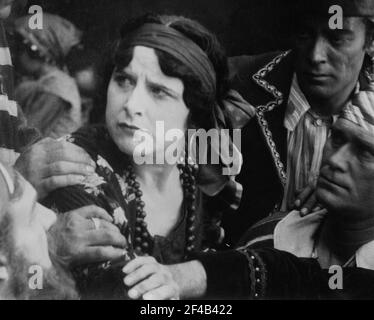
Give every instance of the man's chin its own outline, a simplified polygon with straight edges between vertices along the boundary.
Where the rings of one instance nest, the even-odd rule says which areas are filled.
[[[53,265],[52,267],[44,271],[43,278],[43,289],[37,291],[33,298],[39,300],[71,300],[78,299],[78,295],[75,287],[75,283],[70,273],[59,263],[53,260]]]
[[[22,257],[16,257],[14,262],[15,264],[13,268],[14,273],[11,282],[11,287],[15,299],[20,300],[67,300],[78,299],[78,295],[76,290],[74,281],[72,277],[60,264],[55,262],[49,269],[43,269],[42,276],[42,288],[32,289],[29,284],[30,276],[28,272],[28,267],[30,264]]]
[[[339,211],[342,207],[345,199],[344,199],[339,195],[332,191],[321,187],[318,187],[316,191],[316,196],[318,203],[320,203],[325,208],[329,210],[330,211]]]

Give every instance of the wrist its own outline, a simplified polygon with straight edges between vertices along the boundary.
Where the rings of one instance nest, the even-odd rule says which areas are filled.
[[[195,260],[186,263],[174,265],[169,265],[168,268],[172,275],[174,280],[178,286],[180,298],[183,299],[187,299],[200,298],[205,295],[207,287],[207,278],[205,270],[202,264],[199,261]]]

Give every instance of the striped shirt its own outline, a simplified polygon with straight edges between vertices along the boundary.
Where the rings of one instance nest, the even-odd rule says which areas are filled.
[[[10,52],[7,42],[4,28],[2,23],[0,21],[0,159],[5,165],[13,166],[21,151],[30,144],[36,141],[40,136],[37,130],[26,126],[26,121],[17,104],[14,100],[14,82],[13,69]]]
[[[329,135],[330,129],[335,117],[322,117],[314,112],[300,88],[295,73],[293,80],[285,116],[284,125],[288,131],[287,166],[287,180],[284,197],[282,204],[281,211],[287,211],[291,209],[295,199],[295,192],[306,187],[309,183],[315,184],[319,174],[324,146]]]

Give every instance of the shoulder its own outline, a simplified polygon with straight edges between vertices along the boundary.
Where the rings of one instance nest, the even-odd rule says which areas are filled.
[[[237,78],[247,77],[254,74],[275,58],[283,52],[277,51],[275,52],[265,53],[258,55],[244,55],[231,57],[228,59],[229,67],[229,78],[231,82]]]
[[[90,125],[82,128],[72,134],[67,136],[67,140],[77,145],[86,151],[95,162],[101,159],[103,159],[113,168],[115,172],[122,172],[129,162],[129,158],[121,152],[113,141],[105,125]]]
[[[247,230],[241,239],[238,243],[238,247],[244,247],[261,248],[268,247],[272,248],[274,245],[274,232],[277,225],[286,215],[286,213],[280,212],[265,218],[260,221]]]

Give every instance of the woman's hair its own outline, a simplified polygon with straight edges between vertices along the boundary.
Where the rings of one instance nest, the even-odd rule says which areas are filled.
[[[215,36],[198,22],[184,17],[176,16],[168,16],[147,14],[141,17],[131,20],[123,25],[121,29],[121,38],[111,47],[114,52],[110,55],[106,55],[110,58],[104,65],[102,73],[102,95],[106,97],[106,93],[113,70],[117,67],[122,68],[126,67],[131,61],[133,54],[133,49],[121,50],[119,45],[122,41],[126,41],[126,36],[147,23],[153,23],[165,25],[178,31],[191,40],[196,44],[206,53],[212,64],[216,73],[216,89],[215,96],[208,92],[204,92],[203,86],[201,80],[191,69],[169,54],[165,52],[155,49],[156,54],[159,60],[160,68],[165,75],[181,79],[184,85],[184,101],[190,110],[190,117],[188,120],[188,127],[208,129],[213,127],[213,109],[216,103],[221,102],[228,88],[228,71],[227,58],[223,48],[220,44]]]

